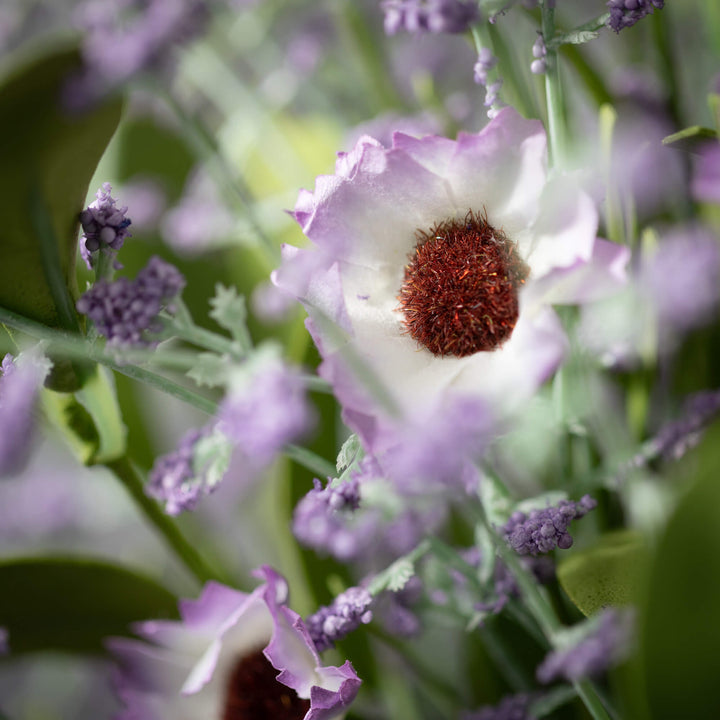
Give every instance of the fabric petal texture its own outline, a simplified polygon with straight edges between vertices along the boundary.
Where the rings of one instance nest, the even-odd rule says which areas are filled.
[[[591,301],[615,290],[624,280],[627,252],[596,238],[598,215],[592,200],[571,176],[548,176],[546,138],[541,122],[526,119],[506,107],[478,134],[461,134],[456,141],[434,136],[418,138],[395,132],[390,149],[369,137],[362,137],[351,152],[339,156],[335,175],[318,177],[314,192],[302,191],[294,214],[311,246],[285,250],[283,265],[274,273],[274,283],[303,302],[309,314],[308,326],[323,358],[319,373],[331,383],[342,406],[344,421],[359,435],[368,453],[386,449],[402,424],[434,412],[452,395],[464,394],[485,403],[488,418],[502,419],[519,407],[561,365],[568,342],[550,304]],[[479,235],[486,244],[466,257],[475,284],[456,306],[471,309],[494,332],[492,311],[481,308],[497,306],[498,287],[486,287],[472,264],[484,262],[482,253],[504,243],[519,269],[515,294],[519,316],[496,345],[465,348],[462,353],[435,352],[409,334],[406,310],[399,298],[407,278],[409,264],[423,243],[447,242],[447,232],[455,232],[471,245]],[[420,330],[433,333],[441,322],[433,306]],[[432,268],[442,286],[445,264]],[[457,311],[453,322],[462,327]],[[491,434],[492,422],[482,424]]]

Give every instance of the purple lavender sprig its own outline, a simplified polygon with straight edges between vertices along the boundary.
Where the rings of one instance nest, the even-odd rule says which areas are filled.
[[[514,512],[507,522],[501,529],[501,533],[512,548],[520,555],[538,555],[550,552],[556,548],[567,549],[573,545],[573,539],[567,530],[571,521],[582,517],[597,506],[597,502],[587,494],[577,502],[564,500],[553,506],[538,510],[532,510],[529,514],[519,511]]]
[[[107,182],[96,192],[96,200],[87,207],[80,215],[80,220],[84,234],[81,238],[80,245],[81,254],[89,270],[96,269],[101,254],[108,255],[113,258],[117,252],[123,245],[125,239],[132,236],[127,229],[131,224],[131,220],[127,216],[127,206],[117,207],[117,202],[111,195],[112,186]]]
[[[369,623],[372,619],[371,606],[373,602],[373,597],[366,589],[359,587],[351,587],[336,597],[330,605],[321,607],[318,611],[306,618],[305,623],[311,638],[319,652],[332,648],[336,642],[342,639],[361,625]]]
[[[123,278],[111,282],[100,280],[79,298],[76,306],[79,313],[86,315],[91,319],[98,333],[107,338],[110,343],[119,346],[148,346],[155,342],[154,336],[162,331],[163,326],[159,318],[161,311],[174,312],[173,301],[178,297],[185,285],[185,279],[174,266],[154,255],[133,281]]]
[[[476,2],[465,0],[384,0],[381,4],[384,14],[384,27],[386,34],[393,35],[400,31],[405,31],[411,33],[463,33],[473,24],[479,20],[479,13]]]
[[[660,9],[664,8],[664,0],[608,0],[607,5],[610,12],[610,16],[607,23],[609,27],[617,33],[626,28],[631,27],[637,22],[653,12],[655,8]]]
[[[568,648],[549,653],[538,668],[536,674],[539,681],[546,684],[560,677],[573,682],[586,677],[599,675],[627,658],[631,649],[635,619],[635,612],[630,608],[609,608],[596,617],[594,629],[580,641]]]

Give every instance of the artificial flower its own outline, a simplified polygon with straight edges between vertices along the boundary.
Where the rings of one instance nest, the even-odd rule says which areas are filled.
[[[212,581],[207,583],[199,600],[180,602],[181,621],[150,621],[139,624],[134,631],[150,643],[116,637],[109,642],[109,647],[119,662],[118,693],[126,708],[117,720],[329,720],[343,717],[361,683],[349,661],[339,667],[321,665],[317,651],[300,616],[287,606],[288,588],[284,579],[270,567],[264,565],[256,574],[265,581],[249,595]]]
[[[273,274],[275,284],[301,299],[310,316],[308,324],[324,360],[318,372],[331,382],[343,408],[345,421],[359,434],[368,452],[385,450],[405,420],[419,421],[448,406],[448,397],[469,396],[486,403],[490,414],[503,413],[531,395],[560,365],[567,342],[552,304],[592,300],[623,282],[628,250],[596,238],[598,215],[591,200],[572,178],[560,175],[548,178],[545,131],[539,122],[526,120],[507,107],[478,134],[461,134],[456,141],[434,136],[417,139],[397,132],[389,149],[369,137],[361,138],[351,153],[339,154],[335,175],[318,177],[314,193],[302,190],[293,215],[315,248],[284,247],[284,264]]]

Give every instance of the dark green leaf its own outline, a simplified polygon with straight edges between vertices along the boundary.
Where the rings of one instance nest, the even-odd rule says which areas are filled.
[[[641,535],[632,531],[617,531],[603,536],[598,544],[590,549],[575,552],[559,564],[557,574],[559,582],[574,604],[587,616],[609,606],[625,605],[634,601],[639,593],[643,570],[647,562],[647,552]]]
[[[650,571],[645,606],[641,607],[640,664],[644,671],[649,715],[655,720],[674,720],[678,718],[720,718],[720,694],[718,690],[718,659],[720,655],[720,624],[717,619],[720,606],[720,491],[720,433],[716,427],[706,438],[699,455],[700,464],[694,485],[680,503],[659,543]]]
[[[0,626],[7,627],[12,654],[52,649],[75,652],[102,652],[105,637],[131,635],[129,624],[139,620],[177,617],[177,600],[173,594],[153,580],[122,567],[95,560],[63,558],[24,558],[0,562]]]
[[[0,181],[0,245],[3,261],[0,265],[0,306],[50,326],[74,330],[78,327],[74,304],[77,294],[75,267],[80,213],[96,166],[119,122],[121,107],[119,100],[107,103],[80,115],[69,115],[61,106],[61,94],[65,81],[81,65],[77,48],[63,48],[26,61],[0,80],[0,156],[4,165]],[[62,383],[66,388],[74,383],[67,376]]]

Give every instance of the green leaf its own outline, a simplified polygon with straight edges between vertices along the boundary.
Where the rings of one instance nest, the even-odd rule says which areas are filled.
[[[68,443],[80,462],[87,465],[109,462],[123,456],[126,448],[127,430],[123,422],[117,400],[113,376],[106,368],[97,365],[89,375],[82,389],[74,395],[46,390],[43,394],[43,402],[45,410],[55,426],[59,428]]]
[[[713,139],[717,139],[717,132],[713,129],[695,125],[684,129],[680,131],[665,137],[662,141],[662,145],[671,145],[676,148],[691,153],[697,153],[704,143]]]
[[[337,457],[336,466],[337,471],[341,472],[350,466],[358,454],[364,452],[360,441],[357,435],[353,433],[344,442]]]
[[[609,606],[627,605],[637,599],[642,579],[642,572],[647,564],[647,550],[642,536],[635,531],[628,530],[614,532],[604,535],[595,547],[573,553],[558,565],[557,576],[561,585],[574,604],[587,616]]]
[[[90,559],[54,557],[50,558],[22,558],[0,562],[0,626],[7,627],[12,654],[46,650],[92,653],[102,652],[104,640],[109,636],[130,636],[130,624],[140,620],[178,617],[177,600],[173,594],[153,580],[120,566]]]
[[[246,323],[247,315],[245,298],[237,294],[236,288],[226,288],[221,284],[217,284],[215,297],[210,300],[213,309],[209,314],[220,326],[226,329],[237,339],[243,339],[247,333]]]
[[[199,386],[216,387],[224,386],[228,373],[228,362],[226,358],[214,353],[202,353],[197,356],[196,364],[185,374]]]
[[[649,715],[654,720],[673,720],[677,718],[720,718],[717,663],[720,653],[720,624],[717,619],[720,606],[720,485],[720,429],[717,425],[707,435],[698,455],[700,461],[694,484],[678,505],[659,542],[649,573],[646,600],[641,607],[640,664],[644,671],[644,684]]]
[[[3,261],[0,265],[0,306],[50,326],[76,331],[78,323],[74,308],[77,292],[75,269],[80,214],[88,191],[88,186],[100,158],[119,122],[121,107],[119,100],[104,104],[84,114],[71,116],[60,105],[61,92],[67,77],[81,66],[78,49],[66,47],[29,59],[9,72],[0,82],[0,155],[4,169],[0,179],[0,245]],[[59,363],[54,378],[65,390],[80,383]]]

